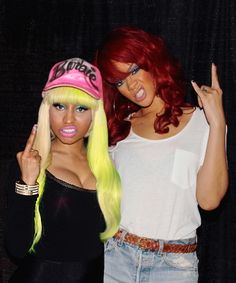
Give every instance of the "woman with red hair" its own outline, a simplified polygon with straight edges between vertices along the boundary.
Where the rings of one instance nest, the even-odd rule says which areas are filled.
[[[97,53],[95,61],[103,76],[105,109],[107,114],[111,148],[110,152],[121,178],[122,186],[121,221],[120,228],[113,238],[107,241],[105,245],[105,283],[122,282],[169,282],[193,283],[198,281],[198,260],[196,254],[196,230],[201,223],[198,205],[205,210],[212,210],[218,206],[227,189],[228,180],[225,141],[226,126],[222,102],[222,92],[218,80],[216,66],[212,63],[211,72],[212,86],[203,85],[199,87],[195,81],[190,82],[197,94],[200,108],[194,107],[185,101],[186,90],[180,66],[170,55],[162,39],[137,28],[123,27],[112,30]]]

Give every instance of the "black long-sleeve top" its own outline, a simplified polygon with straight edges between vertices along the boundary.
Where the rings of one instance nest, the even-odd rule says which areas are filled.
[[[103,253],[103,245],[99,238],[99,234],[104,230],[104,220],[97,199],[96,191],[83,189],[60,180],[46,170],[46,180],[44,193],[41,202],[40,209],[43,227],[42,236],[35,249],[37,257],[45,259],[64,261],[75,261],[95,258]],[[20,258],[24,257],[27,253],[33,241],[34,229],[34,209],[37,196],[23,196],[15,193],[15,182],[19,177],[19,172],[14,165],[9,177],[8,198],[8,207],[6,231],[5,239],[7,248],[10,254],[15,257]]]

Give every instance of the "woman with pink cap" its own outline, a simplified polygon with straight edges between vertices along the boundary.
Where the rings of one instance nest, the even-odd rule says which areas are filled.
[[[9,200],[6,242],[9,253],[16,258],[24,258],[9,282],[49,282],[82,283],[103,282],[103,241],[113,236],[118,229],[120,217],[120,182],[119,177],[108,154],[107,133],[107,127],[102,98],[102,81],[98,68],[79,58],[73,58],[58,63],[51,69],[48,80],[42,92],[43,99],[39,111],[37,128],[34,126],[23,151],[16,154],[20,170],[16,175],[14,167],[11,171],[12,181],[9,185],[8,200]]]

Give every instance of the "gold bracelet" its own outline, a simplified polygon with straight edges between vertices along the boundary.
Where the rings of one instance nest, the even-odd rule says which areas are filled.
[[[28,196],[37,195],[39,190],[39,183],[38,185],[37,181],[35,185],[31,185],[23,184],[19,181],[18,180],[15,184],[15,192],[18,194]]]

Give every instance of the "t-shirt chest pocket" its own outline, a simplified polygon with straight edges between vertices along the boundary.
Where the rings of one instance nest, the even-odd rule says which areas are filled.
[[[197,155],[191,152],[180,149],[177,149],[174,154],[173,166],[172,168],[171,177],[171,181],[178,186],[183,189],[187,189],[193,185],[196,181],[197,174],[198,168],[198,160]]]

